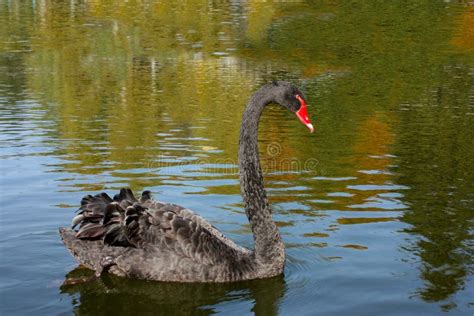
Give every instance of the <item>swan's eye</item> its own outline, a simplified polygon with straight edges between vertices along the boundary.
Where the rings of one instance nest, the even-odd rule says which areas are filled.
[[[302,110],[302,109],[307,107],[306,102],[300,95],[297,94],[294,96],[296,100],[297,100],[299,104],[298,111]]]

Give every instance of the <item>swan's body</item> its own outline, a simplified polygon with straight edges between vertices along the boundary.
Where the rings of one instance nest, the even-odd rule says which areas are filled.
[[[276,82],[264,86],[253,95],[243,115],[239,146],[239,160],[241,187],[246,213],[254,235],[255,249],[251,250],[239,246],[224,236],[221,232],[200,216],[190,210],[174,204],[168,204],[152,199],[148,190],[137,200],[129,189],[123,189],[112,199],[105,193],[83,197],[79,214],[73,221],[73,226],[80,225],[79,230],[61,228],[60,233],[64,243],[77,261],[100,274],[104,269],[121,276],[162,281],[187,282],[225,282],[272,277],[283,273],[285,262],[285,250],[277,226],[273,221],[263,185],[263,179],[258,156],[257,135],[260,116],[265,106],[270,103],[277,103],[296,113],[302,122],[312,130],[306,111],[306,106],[299,90],[287,82]]]

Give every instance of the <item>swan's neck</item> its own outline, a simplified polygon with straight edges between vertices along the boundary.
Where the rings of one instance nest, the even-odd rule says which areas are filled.
[[[268,90],[262,89],[255,93],[252,97],[244,112],[243,117],[240,135],[239,150],[239,158],[241,193],[243,197],[246,214],[251,225],[255,243],[255,253],[257,261],[265,265],[278,266],[278,268],[283,268],[285,258],[284,245],[281,239],[279,231],[272,217],[264,187],[262,171],[260,166],[257,141],[258,141],[258,126],[259,120],[265,106],[272,101]]]

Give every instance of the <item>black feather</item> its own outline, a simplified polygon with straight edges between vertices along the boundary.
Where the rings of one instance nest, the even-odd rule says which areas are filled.
[[[76,238],[83,239],[89,239],[93,240],[98,239],[104,234],[105,230],[105,229],[101,224],[97,223],[88,223],[84,225],[83,225],[76,234]]]
[[[141,204],[142,203],[144,202],[152,199],[152,196],[151,191],[147,190],[145,192],[144,190],[140,199]]]

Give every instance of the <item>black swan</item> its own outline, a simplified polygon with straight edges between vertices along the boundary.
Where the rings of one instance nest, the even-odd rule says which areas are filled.
[[[72,221],[72,228],[60,228],[60,235],[65,245],[79,263],[95,271],[96,278],[105,271],[121,276],[161,281],[184,282],[223,282],[267,278],[282,274],[285,263],[285,250],[279,231],[272,218],[264,187],[258,152],[257,140],[259,119],[266,105],[276,103],[294,113],[313,133],[313,126],[308,117],[304,95],[296,86],[284,81],[275,81],[260,88],[251,98],[244,112],[240,133],[239,152],[240,183],[245,209],[254,237],[255,249],[251,250],[241,247],[226,237],[205,219],[186,208],[176,205],[153,200],[149,191],[145,191],[137,200],[130,189],[123,189],[112,199],[106,193],[84,196],[78,214]],[[78,231],[73,229],[79,225]]]

